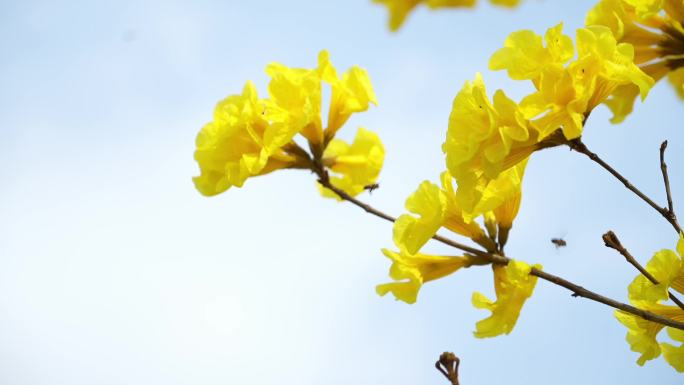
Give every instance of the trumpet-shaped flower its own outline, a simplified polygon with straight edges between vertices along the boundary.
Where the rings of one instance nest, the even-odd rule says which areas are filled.
[[[447,168],[458,183],[457,200],[464,213],[467,221],[494,208],[495,204],[481,204],[482,197],[491,182],[497,179],[502,173],[525,160],[532,152],[539,148],[539,134],[524,117],[520,108],[500,90],[495,93],[493,103],[488,99],[482,77],[478,74],[473,82],[467,82],[454,99],[446,140],[442,147],[446,157]]]
[[[493,245],[477,222],[466,222],[456,199],[450,175],[445,171],[442,175],[442,188],[428,181],[422,182],[416,191],[410,195],[406,202],[406,208],[412,213],[418,215],[403,214],[396,221],[393,229],[394,237],[394,242],[402,252],[409,255],[416,254],[428,240],[434,236],[441,227],[445,227],[453,232],[466,236],[487,247]]]
[[[394,295],[396,299],[410,304],[415,303],[419,290],[424,283],[444,277],[462,268],[471,266],[474,262],[472,257],[464,256],[437,256],[422,254],[408,255],[401,252],[394,252],[383,248],[382,252],[393,261],[390,271],[390,277],[398,282],[394,282],[378,285],[376,288],[377,293],[382,296],[390,292]]]
[[[503,334],[509,334],[513,329],[519,317],[522,308],[525,302],[533,293],[537,280],[536,276],[530,275],[531,267],[527,263],[520,261],[511,261],[507,266],[494,266],[494,283],[497,300],[493,301],[477,291],[472,295],[472,303],[476,308],[488,310],[492,312],[491,316],[478,322],[474,334],[478,338],[494,337]],[[541,269],[541,265],[534,265],[536,269]]]
[[[323,155],[323,162],[333,173],[329,180],[334,186],[343,190],[351,196],[356,196],[368,186],[376,182],[382,168],[385,152],[383,145],[378,135],[360,127],[351,145],[340,139],[335,139],[329,143]],[[334,192],[318,185],[323,196],[340,199]]]
[[[598,4],[586,15],[585,25],[602,25],[610,28],[618,42],[631,44],[634,49],[634,62],[649,76],[656,82],[669,73],[671,82],[679,76],[675,73],[684,63],[680,59],[684,53],[684,29],[681,24],[684,19],[684,3],[678,0],[600,0]],[[606,103],[613,113],[612,123],[622,122],[632,110],[636,97],[639,93],[633,85],[626,84],[616,88]],[[678,93],[684,94],[681,90],[681,83],[675,80],[673,84]]]
[[[248,177],[267,173],[282,168],[293,166],[296,160],[280,148],[289,142],[296,133],[285,130],[280,126],[271,125],[263,116],[264,108],[263,101],[258,99],[257,93],[252,83],[248,82],[245,86],[241,95],[233,95],[218,103],[214,113],[214,120],[203,127],[197,137],[196,143],[195,160],[199,163],[201,175],[192,179],[196,187],[203,195],[210,196],[218,194],[233,186],[241,187]]]
[[[265,71],[272,77],[269,87],[270,98],[267,103],[266,115],[274,124],[286,126],[291,130],[302,134],[312,145],[322,147],[333,138],[335,134],[345,123],[352,113],[366,111],[371,103],[378,104],[367,72],[356,65],[339,77],[331,62],[327,51],[322,50],[318,58],[318,67],[314,69],[291,68],[278,63],[271,63]],[[332,96],[328,114],[328,125],[324,133],[321,120],[322,82],[328,83],[332,88]]]
[[[342,75],[342,77],[338,77],[337,73],[330,61],[328,51],[322,51],[319,56],[319,70],[322,80],[330,84],[332,88],[331,100],[328,115],[328,122],[324,133],[326,142],[330,141],[336,133],[345,123],[353,113],[366,111],[371,103],[377,105],[377,100],[368,75],[366,71],[358,66],[354,66]]]

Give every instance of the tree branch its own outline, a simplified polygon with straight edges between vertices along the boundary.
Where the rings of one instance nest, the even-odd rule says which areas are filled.
[[[649,321],[655,322],[678,329],[684,330],[684,323],[673,320],[635,307],[609,298],[593,292],[560,277],[532,267],[530,274],[547,281],[567,289],[573,292],[573,296],[586,298],[609,306],[640,317]],[[347,201],[361,208],[365,211],[387,221],[394,222],[395,218],[357,199],[352,197],[347,193],[331,184],[325,171],[314,171],[319,177],[318,182],[324,187],[329,189],[338,195],[342,199]],[[435,234],[432,238],[445,244],[487,259],[492,263],[506,265],[512,260],[502,255],[489,253],[459,243]]]
[[[660,145],[660,160],[661,170],[663,177],[666,192],[667,204],[668,204],[667,208],[668,214],[677,225],[679,226],[673,207],[673,202],[670,185],[666,162],[665,161],[665,151],[669,142],[666,140]],[[681,232],[681,225],[678,230]]]
[[[603,160],[596,154],[588,149],[586,145],[581,141],[581,137],[568,142],[568,146],[573,150],[577,152],[585,155],[593,161],[598,164],[624,184],[626,188],[631,191],[662,215],[673,227],[678,233],[682,233],[683,231],[673,214],[667,208],[661,207],[637,188],[626,178]]]
[[[332,185],[326,175],[326,178],[319,178],[318,182],[324,187],[332,191],[342,199],[351,203],[361,208],[368,213],[391,222],[395,222],[396,218],[381,211],[351,196],[344,191]],[[487,253],[481,250],[462,244],[436,234],[432,238],[438,241],[466,252],[479,256],[487,255]]]
[[[631,254],[621,243],[616,234],[612,231],[609,231],[602,236],[605,246],[617,251],[633,266],[651,282],[655,285],[659,284],[656,278],[645,269]],[[682,309],[684,310],[684,304],[670,291],[668,291],[669,298]]]

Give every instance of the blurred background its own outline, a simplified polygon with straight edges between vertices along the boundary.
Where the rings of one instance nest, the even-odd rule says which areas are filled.
[[[269,80],[263,70],[271,60],[298,67],[314,67],[319,49],[328,49],[339,72],[356,63],[369,71],[380,105],[352,118],[339,135],[351,141],[359,125],[379,133],[388,152],[378,191],[360,197],[388,213],[401,214],[405,199],[423,179],[436,180],[445,166],[441,149],[453,98],[464,82],[482,71],[491,96],[500,87],[517,100],[530,91],[530,85],[487,70],[488,58],[512,31],[528,28],[541,33],[562,20],[573,37],[593,1],[528,0],[514,10],[495,8],[483,1],[476,9],[432,12],[420,7],[396,35],[388,31],[386,9],[366,1],[26,1],[0,2],[0,362],[0,384],[446,384],[432,364],[445,349],[462,357],[461,384],[681,383],[681,377],[660,358],[640,368],[625,339],[626,330],[606,306],[570,296],[570,292],[540,281],[511,335],[481,341],[472,336],[475,322],[490,314],[470,306],[472,291],[494,292],[489,268],[472,268],[424,286],[415,306],[376,296],[373,286],[388,281],[389,262],[379,249],[392,246],[390,225],[348,204],[320,198],[312,174],[288,170],[248,181],[245,186],[208,199],[196,192],[190,178],[200,172],[193,158],[195,136],[221,98],[240,92],[245,81],[252,79],[263,96]],[[611,228],[644,264],[660,248],[675,248],[676,238],[669,224],[588,159],[559,147],[535,155],[527,168],[523,204],[507,247],[509,256],[535,263],[597,292],[623,300],[636,272],[618,254],[604,247],[600,235]],[[663,139],[671,140],[667,154],[676,209],[684,216],[684,139],[680,119],[683,106],[668,83],[660,82],[623,125],[611,125],[606,107],[594,111],[586,127],[585,142],[650,196],[665,204],[657,150]],[[454,253],[441,244],[428,244],[427,252]],[[568,246],[557,250],[549,240],[563,236]]]

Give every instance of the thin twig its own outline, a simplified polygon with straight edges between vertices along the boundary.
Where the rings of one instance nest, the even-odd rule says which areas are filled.
[[[667,208],[668,214],[677,225],[678,223],[673,207],[673,201],[672,197],[671,190],[667,168],[667,165],[665,161],[665,151],[669,142],[666,140],[660,145],[660,163],[666,192],[667,204]],[[681,233],[681,226],[680,231]]]
[[[643,267],[622,244],[616,234],[612,231],[607,231],[602,237],[606,246],[617,251],[633,266],[650,281],[655,285],[659,284],[658,280]],[[684,310],[684,304],[670,291],[668,291],[669,298],[682,309]]]
[[[589,299],[640,317],[647,320],[682,330],[684,330],[684,323],[667,318],[606,297],[586,289],[580,286],[555,275],[546,272],[533,267],[530,274],[547,281],[572,291],[574,297],[581,297]],[[313,170],[318,174],[320,178],[318,182],[324,187],[329,189],[338,195],[342,199],[350,202],[368,212],[387,221],[394,222],[395,218],[376,209],[371,206],[352,197],[342,190],[332,185],[324,172],[320,173]],[[448,245],[487,259],[491,262],[497,264],[506,265],[512,260],[502,255],[489,253],[464,245],[441,236],[436,235],[431,238]]]
[[[673,214],[667,208],[661,207],[637,188],[627,179],[603,160],[595,153],[589,150],[583,142],[578,138],[568,142],[568,145],[571,149],[583,154],[602,167],[610,173],[625,185],[625,187],[631,191],[657,211],[671,224],[678,233],[682,233],[683,231]]]

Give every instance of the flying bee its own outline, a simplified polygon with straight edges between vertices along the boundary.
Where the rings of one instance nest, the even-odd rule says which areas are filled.
[[[563,247],[567,246],[567,242],[562,238],[552,238],[551,241],[551,243],[553,243],[557,249]]]
[[[368,193],[372,193],[372,192],[380,187],[378,183],[373,183],[375,184],[372,184],[364,186],[364,189],[368,191],[370,192]]]

